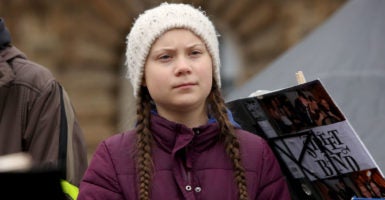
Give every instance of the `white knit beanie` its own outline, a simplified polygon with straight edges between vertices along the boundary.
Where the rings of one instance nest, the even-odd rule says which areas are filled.
[[[185,28],[193,32],[203,40],[211,56],[213,62],[214,78],[219,88],[221,87],[220,72],[220,65],[218,41],[218,36],[212,23],[203,11],[186,4],[176,4],[162,3],[162,4],[154,8],[148,10],[141,14],[134,23],[129,34],[127,36],[126,62],[127,70],[127,75],[133,87],[133,93],[136,98],[142,83],[144,67],[146,60],[152,45],[158,37],[168,30],[176,28]]]

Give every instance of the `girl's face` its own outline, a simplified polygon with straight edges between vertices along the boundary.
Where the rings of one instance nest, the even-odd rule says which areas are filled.
[[[173,29],[166,32],[154,42],[148,56],[145,64],[144,79],[143,83],[148,89],[150,94],[156,105],[158,113],[181,111],[185,112],[190,110],[205,109],[205,101],[211,90],[212,84],[212,59],[203,41],[197,36],[190,31],[185,29]]]

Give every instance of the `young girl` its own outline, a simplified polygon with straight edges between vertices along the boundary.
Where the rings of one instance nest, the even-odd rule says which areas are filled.
[[[134,95],[137,99],[137,120],[135,129],[112,137],[102,142],[97,149],[80,185],[79,200],[90,199],[113,200],[128,199],[139,200],[160,199],[170,200],[185,199],[219,200],[274,199],[290,199],[286,183],[277,161],[267,143],[256,135],[240,129],[235,123],[226,107],[220,92],[219,53],[217,34],[212,23],[202,11],[189,5],[164,3],[157,7],[146,11],[136,20],[127,38],[127,65],[129,78],[133,87]]]

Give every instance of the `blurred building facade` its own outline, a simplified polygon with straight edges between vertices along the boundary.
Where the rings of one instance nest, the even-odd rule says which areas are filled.
[[[131,87],[125,77],[124,60],[125,38],[136,16],[144,10],[157,5],[164,1],[152,0],[87,0],[83,1],[67,0],[52,1],[48,0],[0,0],[0,16],[4,18],[8,27],[11,31],[13,42],[17,47],[26,53],[29,58],[49,68],[67,90],[78,115],[81,126],[84,131],[87,143],[89,155],[93,153],[99,142],[111,135],[133,127],[135,109],[135,100],[132,95]],[[346,0],[295,0],[291,1],[281,0],[240,0],[236,1],[224,0],[187,0],[183,1],[168,1],[189,3],[202,8],[214,22],[220,35],[222,64],[222,74],[224,85],[224,94],[229,88],[241,85],[262,70],[283,52],[298,42],[323,22],[334,12],[344,4]]]

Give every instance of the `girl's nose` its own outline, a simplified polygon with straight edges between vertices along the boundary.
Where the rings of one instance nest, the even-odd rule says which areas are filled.
[[[184,57],[181,57],[177,60],[175,68],[175,73],[177,76],[189,74],[191,73],[191,64],[188,60],[188,59]]]

